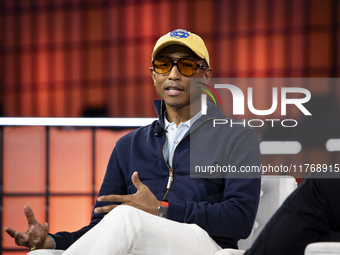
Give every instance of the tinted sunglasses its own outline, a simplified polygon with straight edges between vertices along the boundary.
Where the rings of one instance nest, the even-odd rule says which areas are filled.
[[[208,66],[200,64],[198,64],[195,60],[186,58],[174,59],[167,57],[158,57],[160,58],[155,58],[152,63],[154,71],[159,74],[166,74],[170,72],[173,66],[177,66],[178,69],[181,74],[187,76],[192,76],[196,74],[197,70],[197,68],[208,69]]]

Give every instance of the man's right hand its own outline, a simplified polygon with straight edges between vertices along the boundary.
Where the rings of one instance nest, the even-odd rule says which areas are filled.
[[[53,249],[54,245],[54,241],[48,236],[48,231],[49,227],[47,222],[42,226],[34,217],[33,211],[29,206],[25,205],[24,210],[28,223],[28,229],[24,232],[20,232],[10,229],[12,228],[5,227],[5,231],[12,237],[15,239],[15,243],[19,246],[25,246],[31,249],[31,250],[36,249]]]

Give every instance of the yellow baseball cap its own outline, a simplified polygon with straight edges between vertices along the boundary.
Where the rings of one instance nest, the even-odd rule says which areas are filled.
[[[195,34],[185,30],[181,29],[177,29],[173,31],[166,34],[159,38],[154,47],[152,55],[152,60],[153,60],[158,52],[167,46],[175,44],[178,44],[183,45],[191,49],[195,54],[201,58],[206,60],[207,64],[210,66],[209,60],[209,56],[208,51],[202,38],[199,36]]]

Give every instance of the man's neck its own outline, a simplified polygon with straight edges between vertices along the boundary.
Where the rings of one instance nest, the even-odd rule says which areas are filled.
[[[167,113],[166,117],[167,119],[170,123],[174,122],[178,128],[178,125],[179,127],[180,123],[188,121],[190,118],[190,108],[189,110],[179,109],[174,109],[170,107],[167,107]]]
[[[179,124],[180,126],[180,123],[188,121],[189,119],[197,114],[200,109],[199,109],[196,107],[191,109],[190,110],[190,106],[188,106],[181,108],[177,108],[171,107],[166,105],[166,111],[167,115],[166,116],[167,120],[171,123],[174,122],[178,128]],[[198,109],[196,110],[195,110],[196,108]]]

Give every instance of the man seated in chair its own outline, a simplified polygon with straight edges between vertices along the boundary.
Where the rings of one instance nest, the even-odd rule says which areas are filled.
[[[237,248],[237,241],[250,235],[256,214],[259,198],[261,180],[259,175],[255,178],[233,178],[228,174],[223,178],[191,178],[190,173],[190,149],[195,148],[203,151],[206,165],[230,165],[239,168],[248,165],[260,165],[260,155],[257,137],[252,129],[243,126],[223,127],[223,132],[212,132],[212,118],[224,116],[214,105],[208,102],[206,115],[201,113],[201,90],[195,88],[190,98],[190,78],[211,78],[212,74],[207,48],[201,37],[187,31],[178,29],[161,37],[157,42],[152,53],[152,65],[150,72],[157,92],[161,99],[153,101],[159,118],[151,124],[131,132],[120,139],[113,150],[92,216],[90,224],[75,232],[59,232],[55,234],[48,234],[48,224],[40,225],[34,218],[32,211],[27,205],[24,210],[29,224],[27,232],[18,232],[6,227],[6,231],[14,238],[17,245],[28,247],[32,250],[37,249],[59,249],[66,250],[64,254],[172,254],[213,254],[224,247]],[[194,131],[199,139],[190,139]],[[211,139],[218,134],[218,139]]]

